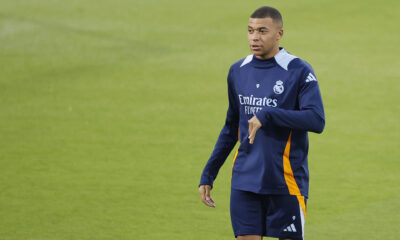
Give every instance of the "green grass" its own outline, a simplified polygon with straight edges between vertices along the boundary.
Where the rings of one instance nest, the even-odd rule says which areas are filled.
[[[260,5],[271,4],[281,10],[285,23],[285,34],[282,44],[287,50],[311,63],[318,77],[326,112],[326,129],[322,135],[310,134],[310,150],[309,159],[311,179],[306,229],[306,239],[397,239],[399,234],[400,182],[399,120],[400,33],[398,29],[400,5],[397,1],[274,1],[198,1],[76,1],[3,1],[0,12],[0,240],[28,239],[32,240],[91,239],[233,239],[229,215],[229,193],[232,155],[228,158],[217,179],[212,193],[218,208],[207,208],[200,202],[197,190],[200,174],[211,152],[224,121],[227,105],[226,75],[230,64],[249,54],[246,38],[246,26],[249,14]]]

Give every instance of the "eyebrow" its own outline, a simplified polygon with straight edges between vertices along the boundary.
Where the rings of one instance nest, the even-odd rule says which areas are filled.
[[[260,28],[255,28],[259,30],[262,29],[269,29],[266,27],[258,27]],[[253,29],[253,27],[249,26],[247,27]]]

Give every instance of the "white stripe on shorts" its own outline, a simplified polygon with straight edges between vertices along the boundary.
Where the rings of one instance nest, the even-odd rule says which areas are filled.
[[[304,240],[304,227],[305,219],[303,210],[300,204],[299,203],[299,208],[300,212],[301,222],[302,236],[303,240]]]

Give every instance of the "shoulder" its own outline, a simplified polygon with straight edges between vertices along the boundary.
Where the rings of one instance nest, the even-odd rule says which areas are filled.
[[[288,65],[288,69],[287,70],[291,72],[295,75],[298,76],[298,79],[304,80],[304,83],[313,82],[317,82],[317,78],[316,77],[313,69],[311,65],[303,59],[297,57],[291,61]]]
[[[277,55],[276,54],[275,59],[279,66],[286,70],[287,71],[299,71],[301,72],[306,70],[311,71],[312,71],[312,69],[311,65],[304,60],[288,52],[284,49],[281,49]]]
[[[309,63],[302,59],[287,52],[286,50],[282,49],[279,54],[276,55],[276,60],[279,65],[287,71],[288,71],[295,76],[301,81],[304,80],[304,83],[313,82],[317,82],[317,79],[315,75],[314,71],[312,67]]]
[[[288,70],[291,71],[309,72],[313,72],[313,68],[312,67],[309,63],[302,59],[298,58],[295,58],[288,66]]]
[[[233,63],[230,67],[228,75],[228,84],[232,84],[237,81],[240,77],[241,68],[252,61],[253,57],[253,55],[249,55]]]
[[[299,58],[298,58],[292,62],[289,66],[289,71],[293,71],[298,77],[300,79],[305,83],[312,82],[316,82],[317,80],[313,69],[311,65],[307,62]]]
[[[230,81],[234,81],[234,79],[239,79],[240,77],[240,73],[244,66],[251,62],[253,58],[253,55],[249,55],[233,63],[230,67],[228,75],[228,82]]]
[[[253,57],[253,55],[249,55],[247,56],[243,58],[242,58],[231,65],[230,70],[231,71],[233,71],[239,69],[252,61]]]

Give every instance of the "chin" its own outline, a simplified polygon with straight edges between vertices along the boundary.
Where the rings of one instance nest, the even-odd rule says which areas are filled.
[[[258,57],[258,58],[262,59],[266,57],[266,54],[264,53],[257,52],[253,52],[254,56]]]
[[[252,53],[256,56],[262,56],[266,55],[266,52],[262,51],[255,51],[251,50]]]

